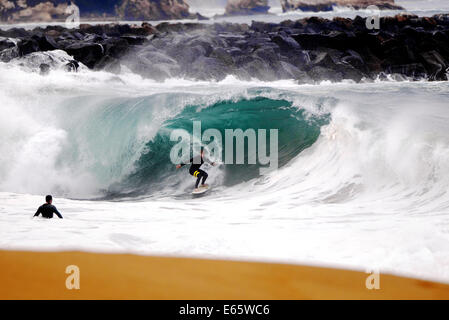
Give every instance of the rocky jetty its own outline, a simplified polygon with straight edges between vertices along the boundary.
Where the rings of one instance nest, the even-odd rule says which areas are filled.
[[[73,4],[78,5],[81,19],[100,20],[159,20],[182,19],[206,19],[198,14],[193,14],[189,12],[189,5],[183,0],[98,0],[94,1],[86,0],[72,0]],[[72,11],[67,9],[71,1],[63,0],[0,0],[0,20],[3,22],[13,23],[24,22],[40,22],[63,21],[72,14]]]
[[[270,7],[268,4],[268,0],[228,0],[226,7],[225,15],[246,15],[263,14],[267,14]]]
[[[321,11],[332,11],[335,6],[351,7],[355,9],[364,9],[368,7],[373,5],[377,6],[381,10],[403,10],[403,8],[395,4],[394,0],[280,0],[282,8],[284,12],[297,10],[318,12]]]
[[[272,23],[254,22],[250,25],[244,24],[214,24],[182,23],[172,24],[164,23],[154,26],[147,23],[137,26],[113,24],[107,25],[83,25],[78,29],[69,30],[62,27],[37,28],[31,31],[16,28],[0,32],[0,59],[5,62],[15,60],[36,52],[62,50],[83,66],[96,70],[105,70],[118,73],[125,68],[144,77],[159,80],[175,77],[202,80],[220,80],[229,75],[248,80],[254,78],[267,81],[282,79],[294,79],[301,83],[311,83],[324,80],[339,81],[346,79],[357,81],[368,81],[388,75],[415,80],[447,80],[449,64],[449,15],[438,15],[431,17],[419,17],[412,15],[399,15],[395,17],[385,17],[380,20],[381,30],[370,30],[366,28],[366,20],[360,16],[354,19],[336,18],[329,20],[315,17],[294,21],[288,20],[278,24]]]

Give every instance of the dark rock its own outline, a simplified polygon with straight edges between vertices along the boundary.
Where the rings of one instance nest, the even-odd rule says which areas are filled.
[[[393,65],[386,68],[387,73],[392,74],[397,74],[404,75],[415,80],[421,80],[426,78],[427,76],[427,72],[425,67],[420,63],[413,63],[411,64]]]
[[[349,50],[345,53],[347,53],[341,60],[342,62],[350,65],[357,69],[361,70],[366,71],[365,64],[365,62],[361,55],[355,51],[351,50]]]
[[[141,36],[122,36],[119,38],[126,40],[129,45],[142,45],[146,40],[146,38]]]
[[[413,63],[417,61],[417,59],[413,51],[409,46],[405,45],[400,45],[402,46],[396,46],[390,49],[386,50],[385,51],[383,55],[385,58],[382,65],[386,66],[398,64],[406,64]]]
[[[210,55],[211,58],[214,58],[220,61],[224,64],[228,66],[233,64],[234,62],[232,55],[226,49],[222,48],[215,48]]]
[[[14,46],[3,50],[0,52],[0,61],[4,62],[8,62],[12,60],[13,59],[18,58],[20,55],[18,46]]]
[[[425,66],[431,80],[447,80],[447,69],[449,66],[447,60],[440,55],[437,51],[431,51],[420,54],[424,65]]]
[[[214,43],[212,38],[210,36],[200,35],[202,36],[195,37],[192,39],[186,42],[185,45],[193,47],[199,46],[203,48],[205,53],[205,56],[209,56],[212,52],[214,47]]]
[[[148,46],[135,53],[130,53],[126,58],[120,61],[134,72],[143,76],[143,77],[150,78],[157,80],[163,80],[180,74],[180,69],[177,63],[174,59],[167,55],[150,46]]]
[[[66,71],[71,72],[77,72],[79,67],[79,63],[75,60],[72,60],[65,65]]]
[[[156,28],[155,28],[150,24],[146,22],[143,22],[142,25],[142,29],[144,29],[147,35],[149,35],[154,34],[158,32]]]
[[[328,80],[336,82],[342,81],[343,80],[343,76],[339,73],[321,66],[314,66],[308,73],[309,76],[315,81],[323,81]]]
[[[40,74],[43,75],[48,75],[50,71],[50,65],[46,64],[42,63],[44,64],[40,64],[39,68],[40,70]]]
[[[245,24],[180,24],[162,23],[154,27],[145,22],[140,26],[112,24],[96,26],[83,25],[78,29],[68,30],[62,27],[37,28],[31,31],[16,29],[0,31],[0,60],[6,61],[39,51],[63,50],[90,68],[118,73],[124,65],[132,71],[145,77],[162,80],[172,77],[207,80],[220,80],[229,75],[248,80],[252,78],[268,81],[283,79],[295,79],[300,82],[329,80],[334,81],[371,79],[390,74],[397,78],[404,77],[415,79],[446,80],[449,66],[449,19],[447,15],[424,18],[411,15],[381,18],[382,29],[377,31],[367,30],[364,18],[347,19],[337,18],[330,20],[318,17],[307,18],[296,21],[287,20],[279,24],[258,22],[253,22],[250,27]],[[18,34],[22,34],[19,38],[11,39]]]
[[[323,47],[328,46],[330,45],[329,41],[329,37],[325,36],[327,35],[312,33],[314,34],[305,33],[301,33],[303,34],[298,34],[293,36],[293,37],[301,46],[303,48],[310,50],[310,49],[314,49],[318,47]]]
[[[29,37],[30,35],[29,31],[26,30],[22,28],[13,28],[6,31],[0,30],[0,36],[15,38],[22,38]]]
[[[282,51],[287,51],[291,50],[300,49],[301,47],[296,40],[289,36],[280,34],[281,35],[277,35],[272,38],[272,41],[278,45]]]
[[[273,81],[278,79],[273,69],[262,60],[263,59],[257,58],[248,58],[249,61],[243,64],[243,68],[251,77],[259,79],[265,81]]]
[[[282,72],[284,76],[283,78],[289,79],[293,79],[297,80],[301,83],[310,83],[312,79],[308,76],[307,72],[304,71],[299,69],[299,68],[294,65],[287,62],[281,61]]]
[[[187,78],[202,80],[208,80],[213,79],[218,80],[222,80],[228,75],[230,71],[225,64],[221,60],[211,57],[199,57],[190,65],[186,66],[186,74]]]
[[[318,1],[302,0],[281,0],[282,8],[284,12],[293,10],[310,11],[316,12],[321,11],[332,11],[334,6],[347,6],[351,7],[355,9],[364,9],[371,5],[377,6],[380,10],[403,10],[403,8],[397,5],[395,5],[394,0],[322,0]]]
[[[103,55],[106,56],[114,57],[115,58],[119,58],[123,56],[128,52],[129,48],[129,42],[133,42],[129,38],[125,38],[121,37],[122,38],[110,38],[105,40],[101,42],[102,48],[103,46],[104,51]]]
[[[18,44],[19,55],[22,56],[34,52],[38,52],[40,49],[39,45],[37,41],[33,39],[29,39],[21,42]]]
[[[104,55],[95,65],[95,69],[98,70],[102,70],[113,73],[120,73],[121,69],[121,65],[119,60],[109,55]]]
[[[39,36],[35,35],[31,38],[37,42],[40,49],[40,51],[46,51],[59,49],[59,47],[55,40],[50,36],[46,35]]]
[[[174,50],[170,53],[169,51],[170,56],[176,59],[176,60],[180,65],[184,65],[189,64],[193,62],[198,58],[202,56],[206,56],[206,49],[200,45],[196,45],[196,46],[177,49]]]
[[[12,40],[8,38],[0,38],[0,52],[6,49],[15,47],[16,45],[15,41]]]
[[[100,61],[104,54],[104,49],[102,45],[98,43],[75,43],[65,48],[65,50],[69,55],[73,56],[76,60],[81,62],[85,65],[90,68],[94,68],[96,62]]]
[[[333,11],[333,3],[321,4],[312,4],[312,5],[304,3],[296,7],[294,10],[300,10],[304,12],[322,12]]]
[[[226,11],[225,15],[246,15],[263,14],[267,14],[270,8],[268,4],[268,0],[228,0],[226,7]]]
[[[357,82],[360,82],[365,76],[366,78],[365,73],[349,64],[345,63],[339,63],[341,62],[337,63],[335,69],[341,76],[343,80],[353,80]]]
[[[278,26],[278,24],[272,23],[267,23],[259,21],[252,21],[252,23],[250,27],[250,29],[255,31],[258,32],[265,33],[269,33],[273,31],[273,27],[274,28]]]

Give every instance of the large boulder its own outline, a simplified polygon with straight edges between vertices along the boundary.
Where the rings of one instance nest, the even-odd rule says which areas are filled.
[[[268,0],[228,0],[226,7],[226,15],[243,15],[262,14],[266,14],[270,8],[268,5]]]
[[[59,50],[51,50],[53,51],[38,52],[34,52],[29,54],[25,56],[15,58],[10,61],[10,63],[21,67],[28,71],[37,72],[42,74],[46,74],[52,70],[67,70],[67,65],[74,63],[73,57],[69,56],[65,51]],[[86,69],[85,66],[75,61],[77,68]]]
[[[14,47],[17,45],[17,41],[18,40],[9,38],[1,37],[0,37],[0,51]]]
[[[97,62],[101,60],[105,54],[104,46],[99,43],[91,42],[87,42],[83,43],[75,43],[65,48],[65,50],[69,55],[73,56],[76,60],[81,62],[90,68],[94,68]]]
[[[189,5],[183,0],[122,0],[118,2],[116,12],[117,16],[121,19],[130,20],[157,20],[180,19],[193,18],[195,17],[189,13]]]
[[[6,38],[0,37],[0,61],[4,62],[8,62],[15,58],[19,57],[20,56],[19,47],[18,45],[21,41],[17,39],[11,38]]]

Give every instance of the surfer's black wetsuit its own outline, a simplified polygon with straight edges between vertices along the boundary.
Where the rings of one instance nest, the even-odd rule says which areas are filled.
[[[50,219],[53,218],[53,213],[55,213],[58,217],[62,219],[63,218],[62,216],[56,208],[56,207],[48,203],[46,203],[39,207],[34,216],[35,217],[40,215],[38,214],[42,214],[43,217],[46,218]]]
[[[199,168],[205,163],[203,158],[200,154],[200,156],[197,156],[190,159],[189,163],[191,163],[190,170],[189,168],[189,173],[193,176],[197,178],[196,185],[195,183],[195,188],[198,188],[198,186],[202,178],[202,185],[204,185],[208,177],[208,174],[204,171]],[[181,164],[181,167],[185,166],[187,164]],[[206,162],[210,163],[210,160]]]

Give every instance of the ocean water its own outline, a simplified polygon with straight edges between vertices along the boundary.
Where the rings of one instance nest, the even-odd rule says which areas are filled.
[[[221,82],[197,82],[175,79],[159,83],[130,74],[115,75],[83,69],[77,74],[54,71],[45,77],[14,64],[0,64],[0,110],[0,249],[78,250],[244,259],[345,267],[359,270],[376,269],[404,275],[449,282],[449,129],[449,82],[401,82],[389,81],[361,84],[354,83],[299,85],[292,81],[264,82],[242,82],[230,77]],[[205,128],[230,128],[279,129],[279,170],[260,177],[256,165],[222,165],[207,168],[212,189],[204,198],[193,198],[190,194],[194,181],[185,168],[177,171],[166,156],[170,149],[169,133],[176,128],[189,129],[192,120],[200,120]],[[55,203],[64,216],[64,220],[30,219],[48,192],[55,196]]]
[[[352,82],[300,85],[290,80],[270,82],[252,81],[244,82],[229,76],[219,83],[171,79],[162,83],[144,79],[126,71],[119,75],[91,71],[84,67],[77,74],[55,71],[44,77],[33,71],[40,61],[31,59],[25,64],[14,62],[0,65],[0,249],[76,250],[268,261],[348,268],[362,271],[376,270],[449,283],[449,82],[413,82],[388,80],[356,84]],[[190,195],[194,182],[186,167],[177,171],[168,159],[173,143],[169,138],[172,131],[180,128],[191,132],[192,121],[201,121],[203,129],[279,129],[279,169],[261,177],[257,165],[232,165],[206,166],[212,190],[204,197],[194,198]],[[397,1],[412,12],[425,15],[449,11],[447,1],[410,1]],[[55,203],[65,220],[30,219],[48,193],[54,194]],[[282,14],[273,8],[275,14],[255,18],[270,21],[301,18],[303,13]],[[341,9],[332,13],[317,13],[323,16],[369,14],[365,12]],[[235,22],[250,21],[255,17],[242,17],[229,20]],[[201,7],[213,15],[215,9]]]

